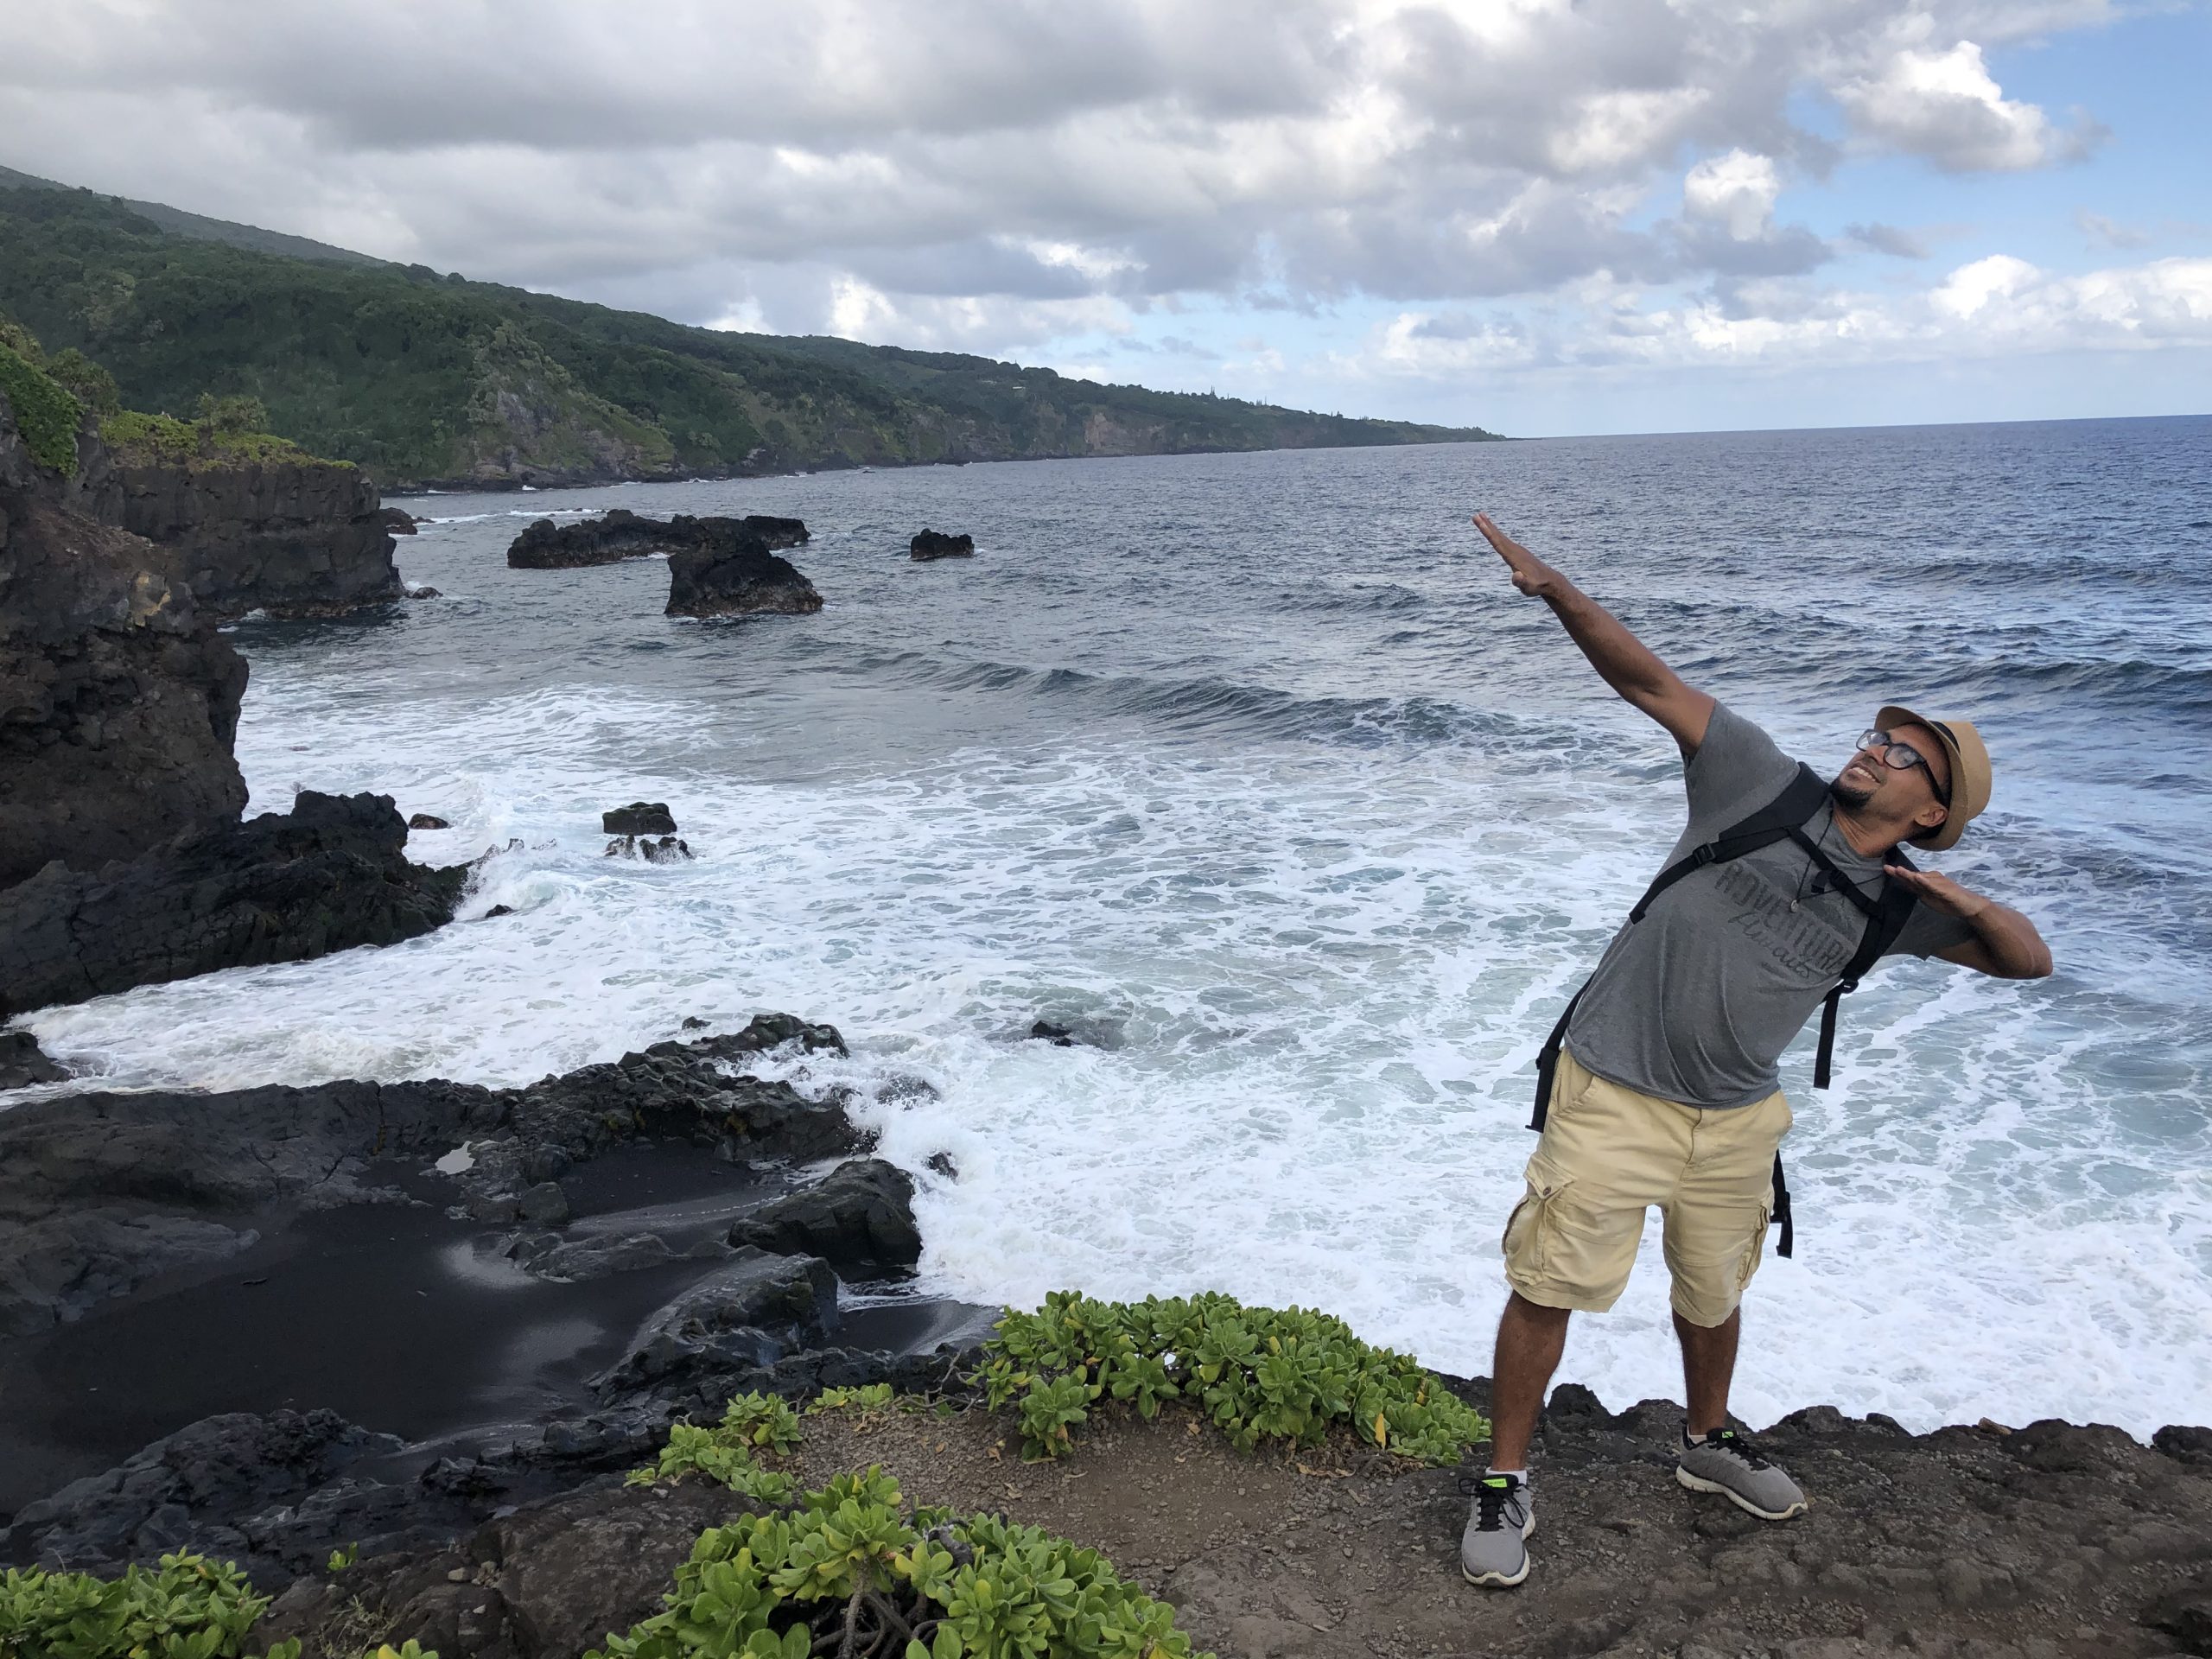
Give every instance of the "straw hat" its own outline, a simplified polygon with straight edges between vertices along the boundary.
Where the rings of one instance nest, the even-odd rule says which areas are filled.
[[[1962,720],[1938,721],[1897,705],[1885,705],[1876,715],[1877,728],[1890,731],[1904,723],[1920,726],[1935,733],[1948,754],[1949,782],[1948,816],[1941,826],[1907,838],[1916,847],[1939,851],[1955,846],[1969,822],[1987,808],[1992,791],[1992,767],[1987,751],[1974,724]]]

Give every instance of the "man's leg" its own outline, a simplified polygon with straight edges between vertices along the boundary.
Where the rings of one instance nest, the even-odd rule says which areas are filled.
[[[1739,1306],[1720,1325],[1709,1328],[1694,1325],[1677,1310],[1672,1318],[1681,1349],[1688,1406],[1687,1432],[1694,1437],[1709,1434],[1726,1425],[1728,1399],[1739,1341],[1741,1317]]]
[[[1491,1467],[1500,1470],[1525,1471],[1529,1446],[1551,1378],[1561,1358],[1571,1310],[1541,1306],[1514,1291],[1510,1294],[1497,1334],[1493,1366]]]
[[[1700,1115],[1692,1158],[1665,1215],[1665,1255],[1671,1274],[1675,1324],[1682,1351],[1688,1410],[1685,1440],[1676,1469],[1679,1484],[1694,1491],[1719,1494],[1762,1519],[1783,1520],[1804,1511],[1808,1503],[1802,1491],[1751,1441],[1727,1427],[1727,1404],[1740,1332],[1740,1299],[1766,1250],[1774,1154],[1790,1122],[1787,1104],[1779,1092],[1749,1107]]]

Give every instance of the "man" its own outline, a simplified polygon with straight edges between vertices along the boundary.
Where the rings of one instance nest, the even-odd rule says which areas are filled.
[[[1825,794],[1757,726],[1685,683],[1614,617],[1480,513],[1474,519],[1522,594],[1547,602],[1606,684],[1668,730],[1684,755],[1689,821],[1669,869],[1736,830],[1733,846],[1656,892],[1615,937],[1566,1020],[1539,1114],[1542,1132],[1503,1241],[1510,1294],[1496,1339],[1491,1465],[1480,1482],[1462,1545],[1463,1573],[1475,1585],[1510,1587],[1528,1577],[1534,1512],[1526,1451],[1573,1310],[1605,1311],[1626,1285],[1649,1205],[1660,1207],[1688,1408],[1676,1478],[1772,1522],[1802,1514],[1808,1501],[1791,1478],[1726,1421],[1743,1291],[1758,1267],[1776,1199],[1777,1149],[1792,1119],[1777,1083],[1777,1057],[1858,955],[1883,944],[1868,917],[1900,914],[1905,892],[1915,901],[1888,947],[2012,979],[2050,974],[2051,953],[2026,918],[1937,874],[1906,868],[1900,847],[1950,848],[1989,798],[1988,757],[1973,727],[1887,707]],[[1775,829],[1752,851],[1747,826],[1794,785],[1815,804],[1796,836]]]

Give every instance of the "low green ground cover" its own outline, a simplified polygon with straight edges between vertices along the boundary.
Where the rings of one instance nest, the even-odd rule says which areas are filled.
[[[704,1532],[660,1612],[585,1659],[799,1659],[823,1651],[938,1659],[1191,1659],[1189,1639],[1175,1629],[1173,1610],[1121,1580],[1103,1555],[1026,1525],[924,1508],[906,1515],[900,1487],[878,1467],[837,1477],[789,1505]]]
[[[167,415],[123,410],[102,420],[100,436],[118,461],[127,464],[160,463],[188,467],[289,462],[351,467],[351,463],[322,461],[293,442],[264,431],[220,428],[206,422],[186,422]]]
[[[1128,1402],[1149,1420],[1166,1399],[1183,1398],[1205,1411],[1241,1451],[1273,1439],[1311,1446],[1341,1423],[1370,1444],[1428,1464],[1457,1465],[1466,1446],[1488,1440],[1490,1425],[1410,1357],[1363,1343],[1340,1319],[1306,1309],[1249,1308],[1222,1294],[1114,1304],[1063,1291],[1033,1314],[1007,1310],[987,1348],[982,1378],[990,1406],[1018,1409],[1028,1459],[1054,1458],[1067,1450],[1091,1409],[1104,1398]]]
[[[251,1630],[269,1605],[235,1566],[181,1554],[163,1556],[157,1569],[130,1566],[119,1579],[105,1580],[79,1573],[10,1569],[0,1580],[0,1659],[238,1659],[259,1651],[251,1642]],[[266,1649],[267,1659],[297,1659],[299,1643],[289,1641]]]

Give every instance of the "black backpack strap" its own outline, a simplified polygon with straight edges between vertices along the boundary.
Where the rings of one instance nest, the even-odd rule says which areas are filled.
[[[1548,1120],[1549,1098],[1553,1087],[1558,1058],[1571,1018],[1589,982],[1586,982],[1571,997],[1539,1054],[1537,1063],[1537,1081],[1534,1109],[1529,1128],[1541,1133]]]
[[[1800,762],[1796,774],[1782,792],[1760,809],[1661,872],[1629,914],[1631,924],[1642,921],[1656,898],[1678,880],[1708,864],[1728,861],[1792,836],[1828,799],[1828,788],[1811,768]]]
[[[1870,916],[1858,949],[1842,970],[1840,981],[1823,1001],[1815,1061],[1814,1086],[1825,1089],[1830,1084],[1833,1051],[1840,997],[1856,989],[1865,973],[1896,944],[1908,921],[1917,898],[1910,887],[1892,879],[1886,879],[1878,900],[1869,900],[1851,888]],[[1887,860],[1908,869],[1915,868],[1902,850],[1892,849]]]

